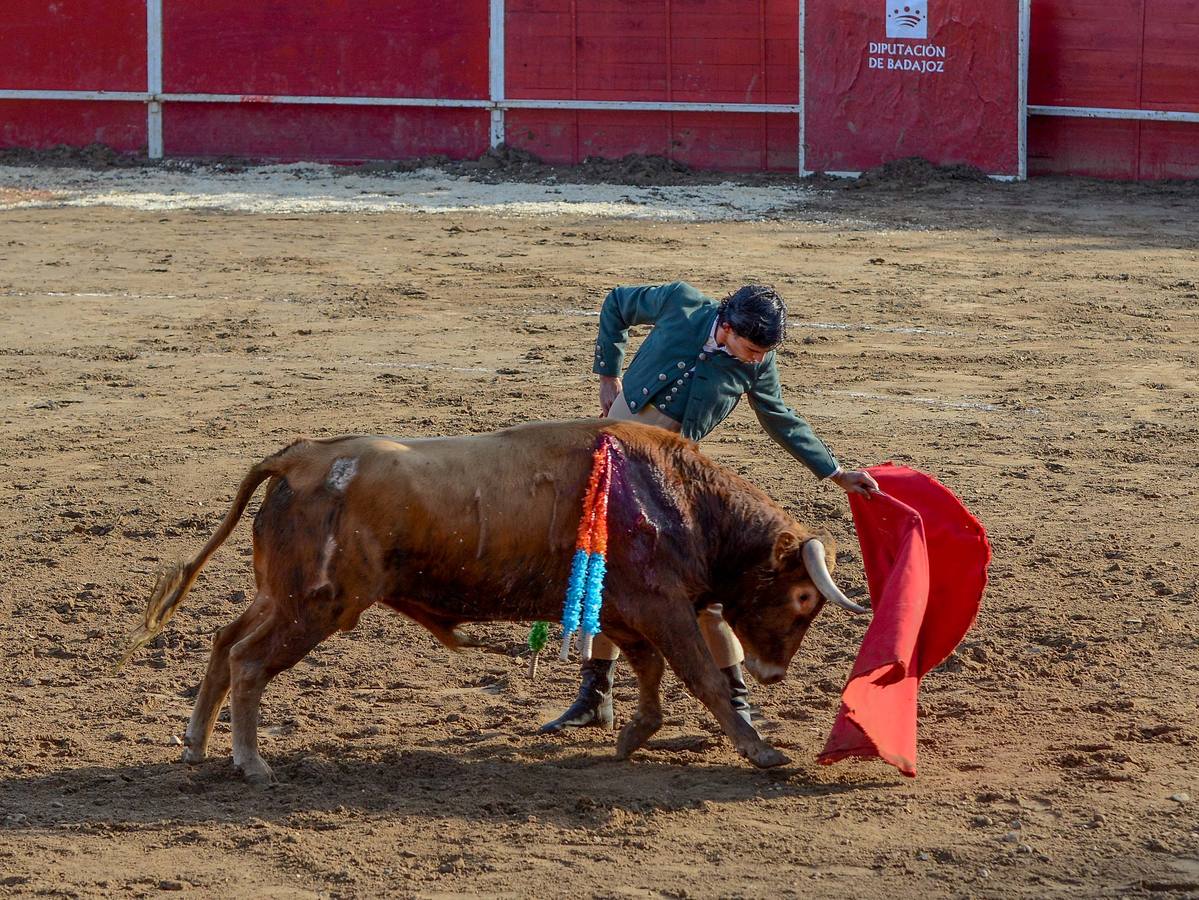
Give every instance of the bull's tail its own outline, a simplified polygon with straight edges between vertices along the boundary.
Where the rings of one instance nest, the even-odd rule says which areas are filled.
[[[284,467],[281,463],[281,454],[276,454],[255,465],[242,481],[236,497],[217,530],[196,557],[189,562],[180,562],[161,569],[141,622],[128,636],[123,652],[113,671],[121,669],[135,653],[163,631],[209,558],[223,543],[236,526],[256,489],[266,478],[284,474]]]

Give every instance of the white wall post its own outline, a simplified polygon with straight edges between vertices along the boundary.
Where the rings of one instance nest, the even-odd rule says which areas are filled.
[[[1018,92],[1018,180],[1022,181],[1027,180],[1027,141],[1028,119],[1028,78],[1030,39],[1030,0],[1020,0],[1019,9]]]
[[[490,147],[495,148],[505,143],[505,113],[503,104],[505,99],[505,7],[504,0],[489,0],[489,47],[488,60],[489,82],[489,99],[492,103],[490,114]]]
[[[805,0],[799,0],[798,53],[799,115],[798,173],[801,178],[809,174],[806,170],[806,155],[805,140],[806,136],[805,123],[806,98],[805,63],[805,27],[806,5]]]
[[[163,90],[162,71],[162,0],[147,0],[147,91],[150,96],[147,105],[147,151],[150,159],[161,159],[163,155],[162,109],[161,96]]]

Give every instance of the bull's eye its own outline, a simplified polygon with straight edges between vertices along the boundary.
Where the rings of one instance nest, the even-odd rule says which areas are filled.
[[[806,589],[795,592],[794,599],[798,606],[800,614],[806,617],[813,615],[819,603],[820,596],[817,592]]]

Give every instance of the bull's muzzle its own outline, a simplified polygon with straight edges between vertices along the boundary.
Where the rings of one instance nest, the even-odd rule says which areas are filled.
[[[767,685],[777,683],[785,677],[787,667],[775,664],[765,663],[752,656],[747,655],[743,664],[757,682]]]

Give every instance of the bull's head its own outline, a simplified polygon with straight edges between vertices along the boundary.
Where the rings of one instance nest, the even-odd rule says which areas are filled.
[[[740,602],[726,606],[725,617],[746,649],[745,667],[760,683],[769,684],[780,681],[812,622],[827,600],[853,612],[864,613],[869,611],[850,600],[837,588],[830,571],[836,559],[817,538],[802,539],[791,531],[781,531],[776,539],[769,560],[747,574]]]

